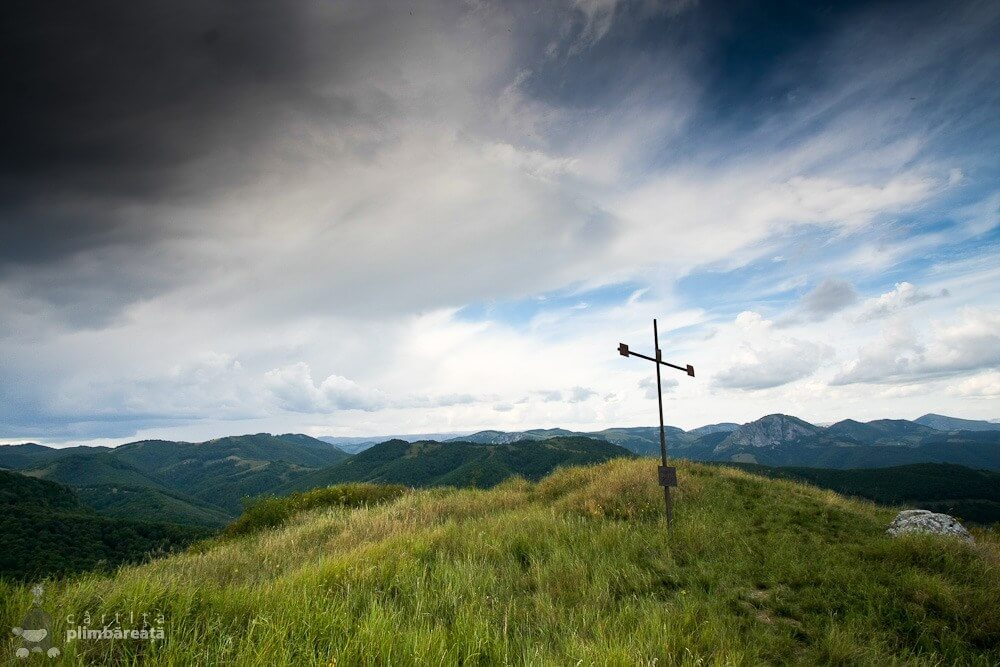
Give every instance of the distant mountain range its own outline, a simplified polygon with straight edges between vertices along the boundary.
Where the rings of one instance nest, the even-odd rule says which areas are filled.
[[[991,431],[1000,430],[1000,423],[993,421],[974,420],[962,419],[930,413],[915,420],[916,423],[939,430],[946,431],[956,431],[960,430],[973,431]]]
[[[491,430],[442,439],[397,438],[375,443],[342,440],[340,446],[301,434],[233,436],[197,443],[156,440],[139,441],[115,447],[84,447],[52,448],[34,444],[0,446],[0,468],[72,487],[79,502],[105,516],[213,527],[224,525],[241,512],[244,499],[263,494],[279,494],[348,481],[383,481],[417,486],[442,485],[489,487],[515,474],[534,480],[559,466],[599,462],[621,456],[658,456],[660,430],[653,426],[579,432],[556,428],[508,432]],[[946,463],[987,470],[1000,470],[1000,424],[930,414],[915,420],[841,421],[823,428],[789,415],[773,414],[745,424],[717,423],[686,431],[672,426],[665,429],[670,455],[696,460],[815,468],[878,468],[920,463]]]
[[[833,468],[865,468],[895,466],[923,462],[953,463],[977,468],[1000,469],[1000,424],[984,421],[963,420],[939,415],[926,415],[917,420],[876,420],[868,422],[845,420],[823,428],[790,415],[773,414],[745,424],[726,423],[709,425],[687,431],[671,426],[664,427],[670,455],[698,460],[758,463],[773,466],[799,466]],[[638,455],[659,455],[659,427],[615,428],[592,432],[575,432],[562,429],[540,429],[517,432],[483,431],[460,437],[464,441],[496,444],[526,440],[543,440],[553,437],[587,437],[606,440]]]
[[[409,442],[425,441],[429,440],[442,441],[454,439],[470,432],[453,432],[410,434],[396,434],[380,436],[360,436],[356,437],[342,436],[319,436],[319,440],[329,443],[350,454],[355,454],[377,444],[391,440],[401,440]]]

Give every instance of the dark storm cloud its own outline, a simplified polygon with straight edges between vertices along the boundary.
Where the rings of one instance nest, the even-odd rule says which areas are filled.
[[[390,2],[184,2],[164,4],[101,2],[18,3],[5,7],[5,53],[0,69],[13,100],[0,111],[0,284],[27,302],[45,305],[71,326],[98,327],[113,321],[125,306],[202,277],[215,268],[163,241],[186,241],[228,223],[221,207],[243,186],[265,185],[324,160],[332,179],[356,157],[362,163],[399,137],[400,96],[409,102],[413,63],[434,76],[461,82],[448,49],[482,50],[487,40],[452,35],[463,18],[473,14],[485,27],[526,48],[517,57],[521,62],[556,37],[563,19],[582,31],[588,25],[585,15],[566,4],[551,6],[540,16],[527,4],[426,3],[407,11]],[[596,247],[607,237],[608,223],[590,203],[560,199],[585,222],[574,236]],[[317,127],[325,139],[343,130],[343,144],[308,151]],[[280,304],[312,306],[315,294],[279,297]],[[379,283],[385,269],[372,265],[372,278],[364,275],[364,264],[355,282]],[[510,81],[507,70],[501,80],[486,83],[497,96]],[[417,281],[406,281],[426,295],[436,290]],[[579,255],[576,244],[553,251]],[[364,201],[354,207],[354,218],[364,214]],[[415,89],[415,105],[429,92]],[[502,128],[486,128],[482,134],[501,134]],[[281,292],[284,286],[271,283],[266,288]],[[353,305],[337,302],[342,311]]]
[[[0,132],[5,148],[0,165],[9,197],[11,189],[48,182],[51,191],[108,192],[138,195],[160,190],[171,170],[196,158],[217,141],[236,144],[265,128],[274,109],[240,110],[247,103],[269,97],[278,81],[286,93],[293,92],[307,70],[301,44],[296,6],[272,3],[134,2],[40,3],[26,2],[6,6],[3,77],[13,95],[0,111]]]
[[[212,192],[253,176],[258,147],[301,119],[320,118],[333,125],[357,114],[351,102],[320,88],[345,75],[337,66],[345,54],[372,52],[357,5],[347,6],[332,20],[336,5],[300,2],[101,2],[7,3],[4,8],[3,53],[0,72],[7,93],[0,118],[0,262],[51,261],[80,250],[120,243],[132,244],[171,233],[138,214],[121,210],[129,205],[197,201]]]
[[[165,223],[123,208],[130,204],[199,201],[244,180],[267,177],[259,163],[261,149],[292,128],[319,119],[328,127],[356,123],[378,127],[392,112],[390,95],[383,100],[384,108],[359,108],[357,99],[336,92],[343,80],[363,75],[365,59],[379,60],[394,41],[406,41],[408,32],[447,30],[472,6],[424,4],[409,13],[375,3],[185,1],[165,3],[96,1],[92,2],[14,2],[5,4],[1,74],[8,94],[0,115],[0,265],[56,260],[81,250],[176,235]],[[704,99],[692,123],[704,131],[728,118],[753,119],[753,109],[788,101],[773,73],[793,55],[800,59],[837,21],[857,9],[856,2],[814,7],[808,3],[675,2],[566,3],[500,3],[525,68],[524,91],[538,100],[583,114],[548,126],[550,144],[570,143],[586,135],[588,115],[641,101],[652,104],[690,86],[684,77],[697,75]],[[650,144],[643,149],[671,155],[662,145]],[[794,83],[800,87],[808,77],[808,68]]]
[[[15,2],[4,5],[0,73],[8,94],[0,112],[0,298],[17,299],[20,312],[52,311],[54,318],[70,326],[99,327],[115,320],[125,307],[203,277],[213,268],[189,249],[214,226],[226,223],[219,206],[241,188],[253,188],[273,180],[276,160],[288,172],[309,167],[308,158],[300,165],[295,151],[309,146],[313,129],[353,136],[337,159],[347,164],[353,152],[377,150],[377,143],[396,139],[385,126],[396,112],[392,96],[378,94],[379,81],[372,81],[362,109],[355,94],[370,62],[392,67],[415,35],[446,32],[459,11],[429,4],[414,12],[388,12],[378,3],[187,1],[165,3],[97,1],[93,2]],[[17,328],[15,311],[1,329]]]
[[[0,259],[24,262],[55,259],[80,250],[118,242],[136,242],[154,232],[134,218],[123,218],[114,211],[116,202],[184,192],[180,171],[222,137],[234,143],[260,129],[229,120],[257,81],[281,70],[293,71],[285,44],[295,27],[286,25],[293,13],[276,13],[269,17],[259,10],[242,14],[210,3],[20,2],[4,6],[4,51],[0,73],[8,88],[8,102],[0,107],[0,192],[5,207],[0,212]],[[268,19],[275,21],[274,31],[263,30]],[[257,44],[247,43],[248,33],[257,35]]]

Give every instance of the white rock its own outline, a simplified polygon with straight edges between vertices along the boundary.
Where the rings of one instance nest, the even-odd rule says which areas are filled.
[[[900,512],[889,526],[886,532],[892,536],[896,536],[908,533],[926,533],[953,536],[972,543],[975,539],[955,518],[945,514],[935,513],[925,510],[905,510]]]

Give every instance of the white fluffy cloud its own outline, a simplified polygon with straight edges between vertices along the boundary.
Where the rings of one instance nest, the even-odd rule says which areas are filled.
[[[945,289],[932,293],[919,289],[911,283],[905,281],[896,284],[894,289],[879,296],[865,301],[862,311],[858,316],[858,321],[868,321],[887,317],[904,309],[922,302],[937,298],[949,296],[949,291]]]
[[[288,411],[306,413],[319,413],[337,410],[359,410],[372,411],[385,407],[388,399],[379,391],[365,389],[349,379],[336,375],[330,375],[317,385],[313,380],[311,370],[306,363],[300,362],[293,365],[268,371],[264,376],[264,386],[271,394],[280,408]]]
[[[947,390],[950,395],[964,397],[1000,398],[1000,371],[992,371],[979,374],[963,379],[956,383],[948,386]]]
[[[715,374],[714,381],[718,387],[732,389],[753,390],[777,387],[810,376],[833,354],[833,350],[827,345],[776,334],[772,322],[763,318],[760,314],[752,311],[744,311],[736,317],[736,326],[744,332],[743,340],[729,367]]]
[[[958,313],[957,321],[937,320],[931,323],[930,332],[925,335],[918,334],[910,323],[904,320],[894,320],[883,326],[881,338],[860,348],[855,359],[848,362],[832,380],[833,385],[861,383],[885,383],[910,382],[928,378],[948,376],[1000,365],[1000,310],[977,308],[967,308]]]

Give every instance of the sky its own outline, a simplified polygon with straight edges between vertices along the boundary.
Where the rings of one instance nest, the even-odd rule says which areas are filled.
[[[915,417],[930,412],[980,419],[1000,418],[1000,6],[996,1],[830,3],[657,0],[238,2],[207,0],[150,3],[13,3],[4,10],[2,77],[8,89],[0,121],[0,442],[111,444],[152,437],[191,440],[258,432],[343,436],[550,427],[586,429],[655,424],[656,396],[651,363],[617,355],[619,341],[650,355],[655,316],[665,360],[695,367],[696,377],[664,369],[665,420],[684,428],[781,412],[816,422]]]

